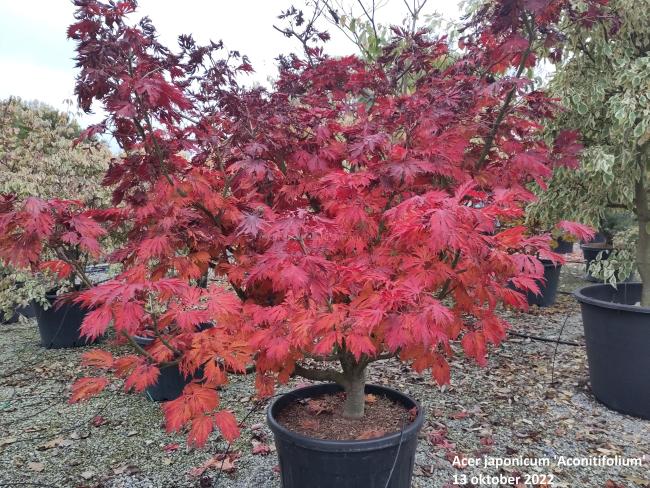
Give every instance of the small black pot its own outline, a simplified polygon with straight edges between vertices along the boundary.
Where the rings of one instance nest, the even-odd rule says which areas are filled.
[[[180,396],[185,386],[192,381],[193,376],[185,377],[181,372],[178,365],[172,365],[160,369],[160,372],[157,383],[149,387],[145,390],[145,394],[153,401],[160,402],[174,400]],[[145,348],[153,342],[154,338],[148,337],[134,336],[133,338],[141,347]]]
[[[527,292],[527,300],[529,305],[536,305],[540,307],[547,307],[555,304],[560,277],[561,265],[547,260],[540,260],[544,266],[544,281],[538,282],[540,290],[539,296],[531,292]]]
[[[574,242],[565,240],[560,237],[557,239],[557,243],[553,251],[560,254],[567,254],[573,252]]]
[[[19,306],[15,308],[12,316],[2,321],[3,324],[11,324],[17,322],[21,316],[27,318],[31,318],[35,317],[34,307],[30,304],[24,306]]]
[[[540,260],[544,267],[544,280],[536,281],[540,290],[540,294],[536,294],[530,291],[525,292],[528,305],[536,305],[540,307],[546,307],[554,305],[556,300],[558,287],[560,278],[561,264],[556,264],[548,260]],[[508,286],[512,289],[517,290],[517,288],[511,284]]]
[[[597,399],[610,408],[617,411],[650,420],[650,308],[633,305],[640,300],[642,283],[619,283],[616,288],[608,284],[589,285],[576,291],[575,296],[581,305],[592,391]]]
[[[419,404],[408,396],[391,389],[375,385],[366,385],[365,392],[376,395],[383,395],[403,405],[408,409],[417,408],[417,417],[413,422],[405,426],[405,430],[374,439],[337,441],[312,438],[290,431],[277,422],[276,416],[284,408],[298,399],[302,399],[340,392],[342,388],[335,384],[319,384],[299,389],[279,397],[271,404],[267,411],[267,423],[274,434],[278,455],[283,488],[406,488],[410,487],[414,465],[418,434],[424,422],[424,414]]]
[[[87,311],[78,304],[68,301],[55,303],[57,297],[56,293],[46,293],[46,298],[50,303],[50,308],[46,311],[36,300],[32,304],[41,338],[41,345],[47,349],[54,348],[53,349],[78,347],[97,342],[98,339],[92,341],[80,336],[80,328]]]
[[[602,280],[592,275],[589,270],[591,263],[597,259],[598,254],[602,252],[601,260],[607,260],[612,251],[612,247],[605,247],[597,243],[595,244],[581,244],[581,247],[586,264],[585,268],[586,272],[584,279],[594,283],[602,283]]]

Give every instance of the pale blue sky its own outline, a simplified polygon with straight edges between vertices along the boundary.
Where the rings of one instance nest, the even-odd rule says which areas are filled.
[[[0,100],[12,95],[31,100],[36,99],[65,110],[65,100],[73,99],[74,81],[74,42],[66,40],[66,28],[73,20],[74,6],[67,0],[0,0]],[[248,54],[256,71],[252,79],[262,82],[275,73],[274,59],[278,53],[286,53],[296,49],[294,42],[285,38],[273,29],[277,14],[292,3],[299,8],[303,0],[155,0],[140,0],[139,16],[149,15],[159,31],[163,43],[174,46],[177,34],[192,33],[198,41],[223,39],[227,47]],[[378,21],[386,23],[399,23],[405,12],[403,0],[384,0],[386,4],[378,12]],[[429,0],[427,12],[438,11],[447,18],[454,19],[458,16],[457,0]],[[333,54],[353,53],[353,46],[331,26],[329,30],[333,38],[328,45],[328,51]],[[101,115],[83,117],[83,123],[97,120]],[[352,5],[355,0],[343,0],[345,4]]]

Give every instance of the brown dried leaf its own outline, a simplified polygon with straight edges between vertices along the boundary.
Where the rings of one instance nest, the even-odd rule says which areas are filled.
[[[33,471],[38,472],[40,472],[44,471],[45,467],[46,466],[42,463],[38,462],[29,462],[28,464],[28,468]]]
[[[329,414],[333,413],[333,407],[323,400],[308,399],[306,403],[306,407],[309,412],[315,415],[319,415],[323,413]]]
[[[359,434],[356,439],[359,440],[363,440],[372,439],[376,438],[381,437],[387,433],[384,430],[380,429],[368,429]]]
[[[365,403],[371,404],[376,403],[377,399],[377,398],[375,395],[371,394],[366,394],[365,397]]]

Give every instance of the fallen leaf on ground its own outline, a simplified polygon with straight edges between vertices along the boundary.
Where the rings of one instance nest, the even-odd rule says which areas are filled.
[[[179,444],[177,443],[172,443],[165,445],[163,448],[164,451],[168,453],[176,451],[179,447]]]
[[[93,478],[95,475],[96,474],[92,471],[88,470],[81,473],[81,477],[85,479],[85,480],[89,480]]]
[[[40,472],[44,471],[45,467],[46,466],[42,463],[38,462],[29,462],[28,464],[28,468],[33,471],[38,472]]]
[[[96,415],[91,421],[92,425],[95,427],[99,427],[108,423],[108,420],[102,416],[100,415]]]
[[[9,445],[16,442],[17,439],[14,437],[6,437],[4,438],[0,438],[0,447],[5,447],[3,446]]]
[[[625,488],[624,486],[610,479],[611,480],[607,480],[605,484],[605,488]]]
[[[136,474],[140,472],[140,470],[137,466],[131,465],[124,465],[113,469],[113,473],[116,475],[124,474],[131,475]]]
[[[209,459],[200,466],[190,469],[189,472],[190,476],[197,477],[202,476],[205,471],[209,469],[214,468],[223,472],[228,473],[234,472],[236,468],[235,462],[239,455],[235,453],[231,453],[227,455],[221,454]]]
[[[271,453],[271,448],[266,444],[256,440],[252,440],[252,453],[255,455],[267,455]]]
[[[644,488],[650,487],[650,479],[641,478],[634,476],[626,476],[625,479],[636,485],[640,486]]]
[[[58,437],[36,447],[37,450],[46,450],[58,447],[67,447],[73,444],[73,440],[65,439],[62,437]]]

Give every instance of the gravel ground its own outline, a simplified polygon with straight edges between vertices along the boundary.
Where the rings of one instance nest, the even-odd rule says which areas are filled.
[[[370,380],[405,391],[421,401],[427,416],[418,447],[413,486],[419,488],[514,486],[471,479],[477,475],[554,475],[553,484],[521,484],[515,486],[596,487],[616,488],[650,487],[650,422],[615,413],[596,402],[590,392],[584,348],[541,342],[514,336],[491,353],[488,368],[481,368],[459,357],[452,365],[452,384],[440,390],[427,375],[416,375],[397,363],[374,364]],[[271,436],[264,424],[264,406],[249,416],[242,438],[230,449],[235,455],[225,461],[224,466],[234,465],[232,472],[218,475],[220,461],[214,457],[225,451],[226,443],[215,435],[203,450],[187,449],[183,436],[165,434],[160,407],[140,395],[128,395],[114,389],[89,402],[73,405],[67,403],[71,382],[83,373],[78,364],[82,350],[44,350],[38,346],[38,333],[33,321],[23,320],[17,324],[0,326],[0,487],[21,486],[131,488],[211,487],[227,488],[242,487],[278,488],[279,482]],[[579,343],[583,341],[579,308],[570,295],[561,294],[554,308],[533,310],[527,314],[507,314],[516,332],[555,339],[563,326],[562,339]],[[253,406],[253,377],[234,377],[224,396],[224,403],[242,418]],[[550,460],[550,466],[457,468],[452,465],[454,459],[481,457],[485,455],[503,459],[524,458]],[[646,457],[642,466],[557,466],[557,457],[618,456],[625,459]],[[580,283],[581,267],[571,264],[563,269],[562,290],[574,290]],[[252,454],[254,444],[272,446],[269,455]]]

